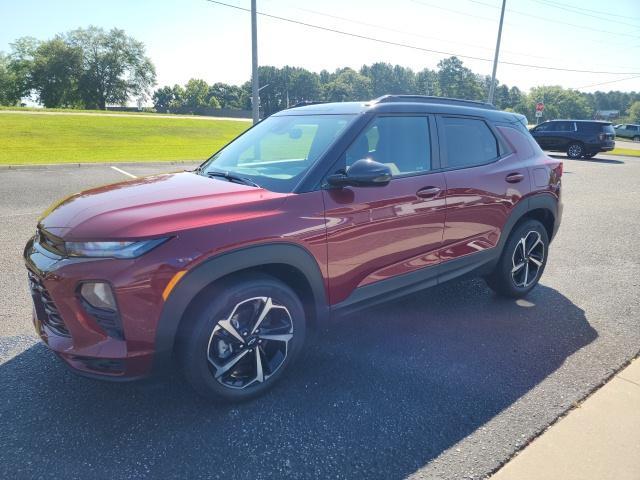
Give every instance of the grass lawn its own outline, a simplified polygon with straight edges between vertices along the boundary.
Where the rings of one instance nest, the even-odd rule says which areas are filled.
[[[0,112],[0,164],[26,164],[137,161],[203,160],[250,126],[249,122],[225,120],[214,120],[204,121],[196,119],[172,118],[155,118],[142,115],[135,117],[68,115],[46,115],[12,114]]]

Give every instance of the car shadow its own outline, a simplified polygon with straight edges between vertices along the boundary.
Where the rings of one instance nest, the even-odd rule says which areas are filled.
[[[624,164],[625,162],[621,160],[611,159],[606,159],[594,157],[588,159],[586,158],[575,159],[571,159],[566,156],[560,155],[550,154],[548,155],[554,158],[565,160],[570,160],[582,162],[587,162],[607,164]]]
[[[80,378],[67,371],[42,344],[35,344],[0,367],[0,475],[4,478],[29,478],[43,476],[77,478],[185,478],[404,478],[483,425],[558,369],[566,358],[598,338],[582,310],[556,290],[540,285],[524,301],[503,300],[492,295],[480,280],[461,280],[440,286],[346,318],[317,333],[303,357],[280,384],[260,399],[237,405],[214,405],[196,396],[175,371],[155,380],[137,383],[113,384]]]

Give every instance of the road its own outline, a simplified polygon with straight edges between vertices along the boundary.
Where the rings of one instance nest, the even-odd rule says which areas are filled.
[[[175,371],[152,381],[116,385],[80,378],[67,371],[36,339],[30,321],[30,303],[21,256],[22,247],[35,228],[37,215],[58,197],[94,185],[127,179],[125,175],[107,166],[0,170],[0,245],[3,249],[0,312],[0,478],[211,478],[232,479],[279,478],[367,478],[378,479],[425,478],[452,479],[485,477],[634,356],[640,350],[640,249],[636,246],[640,233],[640,159],[602,156],[588,161],[565,161],[564,180],[565,213],[561,230],[551,248],[548,266],[541,283],[524,301],[507,301],[494,297],[480,279],[458,280],[344,319],[319,335],[291,374],[266,396],[249,404],[215,406],[195,396]],[[133,176],[179,168],[172,165],[118,166]]]

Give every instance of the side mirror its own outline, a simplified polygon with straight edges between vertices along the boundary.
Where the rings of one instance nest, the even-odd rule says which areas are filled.
[[[365,187],[370,186],[383,186],[388,184],[392,178],[392,173],[389,167],[385,165],[370,159],[362,159],[357,161],[347,169],[346,173],[339,173],[330,175],[327,180],[330,185],[337,187],[343,187],[348,185]]]

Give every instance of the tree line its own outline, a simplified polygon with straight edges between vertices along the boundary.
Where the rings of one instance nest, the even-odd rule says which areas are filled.
[[[113,29],[109,31],[91,26],[85,29],[79,29],[57,35],[52,39],[41,41],[31,37],[23,37],[12,43],[9,54],[0,53],[0,105],[16,105],[25,97],[34,96],[41,105],[51,108],[72,108],[105,109],[107,105],[124,105],[131,99],[144,99],[155,84],[156,75],[154,65],[146,55],[144,44],[126,35],[123,30]]]
[[[0,105],[15,105],[30,96],[46,107],[105,109],[107,105],[123,105],[134,99],[141,105],[151,96],[155,111],[165,113],[205,114],[212,109],[251,109],[251,83],[232,85],[221,82],[210,84],[201,79],[191,79],[184,85],[165,86],[150,92],[155,83],[155,67],[145,53],[145,45],[118,29],[106,30],[90,27],[60,34],[44,42],[28,37],[15,40],[8,55],[0,52]],[[347,67],[332,71],[312,72],[303,68],[263,66],[259,68],[261,114],[265,116],[301,102],[312,101],[347,101],[372,99],[385,94],[419,94],[485,101],[491,77],[476,74],[454,56],[439,61],[436,69],[424,69],[416,72],[409,68],[380,62],[363,66],[358,70]],[[640,123],[640,106],[632,108],[633,102],[640,102],[640,92],[624,92],[616,91],[585,93],[556,86],[533,87],[527,94],[516,87],[497,83],[494,103],[500,109],[522,113],[533,123],[535,116],[535,103],[541,101],[545,103],[545,118],[593,118],[600,110],[618,110],[621,116]]]

